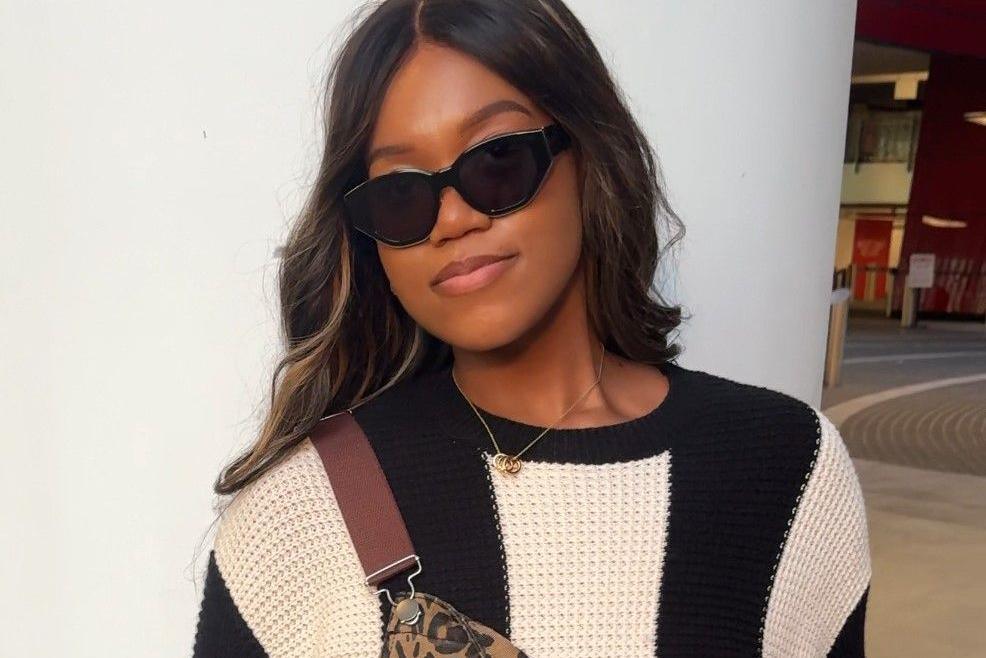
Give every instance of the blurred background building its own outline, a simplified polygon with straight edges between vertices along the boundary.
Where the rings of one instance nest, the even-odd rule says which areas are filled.
[[[923,318],[982,319],[986,309],[986,59],[986,2],[967,0],[909,1],[859,0],[836,258],[836,270],[851,284],[853,309],[885,310],[887,315],[900,315],[905,276],[911,254],[930,253],[935,255],[934,285],[921,293],[918,309]]]
[[[986,656],[986,373],[986,3],[976,0],[858,0],[840,206],[834,262],[832,322],[830,326],[823,410],[838,425],[859,473],[867,504],[874,569],[866,636],[868,657]]]

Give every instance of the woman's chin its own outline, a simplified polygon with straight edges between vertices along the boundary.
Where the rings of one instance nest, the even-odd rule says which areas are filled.
[[[515,308],[512,314],[485,313],[480,317],[458,317],[452,321],[443,323],[441,335],[436,334],[443,341],[457,348],[473,352],[486,352],[498,349],[514,343],[524,330],[523,322],[519,322]],[[506,311],[510,305],[505,305]]]

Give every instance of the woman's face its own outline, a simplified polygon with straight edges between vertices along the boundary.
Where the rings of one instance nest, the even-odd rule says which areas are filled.
[[[569,285],[580,286],[581,227],[578,186],[573,148],[558,154],[539,192],[529,204],[511,213],[493,219],[469,206],[452,186],[443,189],[437,222],[427,240],[411,247],[395,248],[377,242],[378,253],[393,291],[409,314],[427,331],[453,346],[482,352],[514,341],[543,319]],[[375,177],[396,169],[410,167],[434,171],[450,165],[467,147],[498,134],[541,127],[553,122],[527,96],[473,58],[442,46],[422,44],[396,73],[386,93],[368,150],[394,145],[407,147],[401,154],[385,153],[369,162],[369,177]],[[432,285],[438,272],[450,262],[487,254],[513,256],[469,278],[481,279],[479,287],[463,278],[440,285]],[[466,123],[469,116],[496,102],[498,110],[475,123]],[[483,276],[497,272],[497,276],[482,284]]]

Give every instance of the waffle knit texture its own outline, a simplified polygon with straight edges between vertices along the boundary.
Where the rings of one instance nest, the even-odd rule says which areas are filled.
[[[512,477],[494,469],[488,434],[444,368],[414,375],[353,410],[385,472],[423,567],[414,588],[443,598],[471,618],[499,631],[533,658],[612,658],[702,656],[864,656],[864,623],[871,573],[865,506],[856,473],[838,429],[816,408],[777,391],[665,362],[659,366],[671,383],[663,402],[644,416],[614,425],[552,430],[524,454],[522,470]],[[223,515],[209,558],[193,651],[194,657],[377,658],[390,603],[363,583],[364,575],[317,451],[307,437],[273,468],[239,492]],[[543,429],[480,410],[504,451],[516,453]],[[405,572],[381,584],[393,591],[407,588]]]

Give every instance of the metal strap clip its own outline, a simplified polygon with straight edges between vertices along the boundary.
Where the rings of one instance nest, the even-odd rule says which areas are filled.
[[[371,586],[370,580],[375,576],[390,569],[395,566],[413,560],[417,565],[417,569],[407,577],[407,581],[410,588],[410,596],[413,597],[415,591],[412,578],[423,570],[419,556],[415,554],[411,554],[387,565],[369,574],[365,579],[365,585]],[[397,605],[396,604],[390,593],[389,589],[385,588],[380,588],[375,592],[378,596],[381,592],[386,593],[388,601],[393,605]]]

